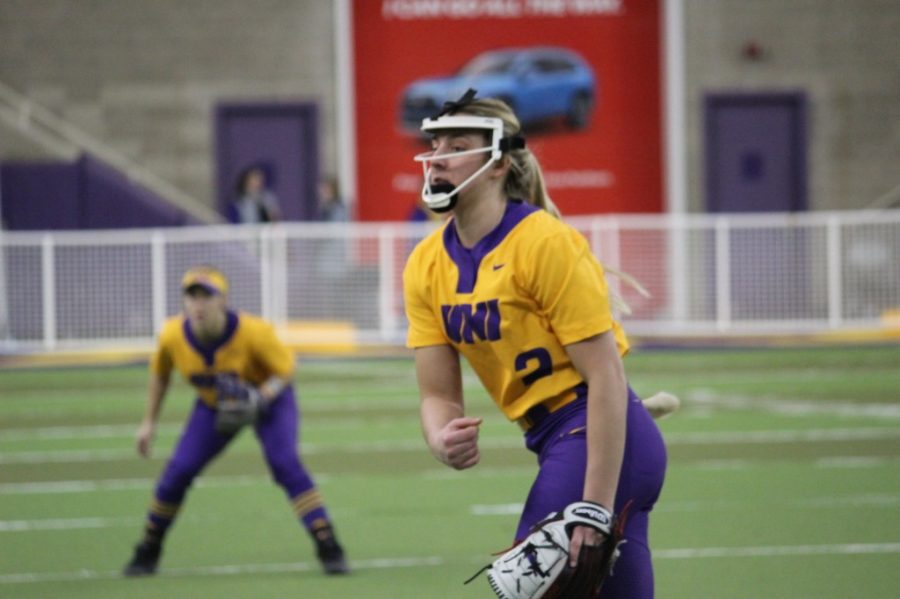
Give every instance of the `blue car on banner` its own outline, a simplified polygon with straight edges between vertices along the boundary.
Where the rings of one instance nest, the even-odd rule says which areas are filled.
[[[475,56],[453,76],[423,78],[407,85],[401,100],[400,121],[402,128],[411,132],[418,131],[423,119],[435,115],[445,100],[455,100],[471,87],[477,89],[479,97],[497,97],[509,103],[525,127],[560,118],[573,129],[582,129],[589,125],[598,97],[598,84],[592,68],[581,56],[570,50],[557,47],[529,47],[492,50]]]

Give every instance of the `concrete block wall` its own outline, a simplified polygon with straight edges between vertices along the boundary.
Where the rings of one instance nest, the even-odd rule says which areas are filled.
[[[320,132],[323,169],[335,170],[333,3],[320,0],[152,0],[1,0],[0,5],[0,80],[35,99],[83,130],[109,144],[208,205],[215,206],[213,150],[213,118],[215,105],[221,101],[285,100],[318,102],[322,119]],[[16,153],[4,148],[7,157]]]
[[[721,91],[804,91],[808,101],[809,208],[818,210],[864,208],[900,183],[900,2],[892,0],[685,0],[687,122],[691,210],[703,211],[703,100],[705,93]],[[747,60],[742,51],[747,42],[755,42],[761,50],[758,60]]]
[[[318,101],[321,112],[322,169],[333,173],[337,167],[333,20],[334,2],[321,0],[0,0],[0,80],[27,94],[209,205],[214,205],[213,108],[220,101],[292,99]],[[706,92],[745,90],[770,91],[805,91],[809,99],[809,200],[811,209],[863,208],[900,182],[900,43],[900,2],[894,0],[683,0],[686,42],[689,207],[702,211],[702,98]],[[762,49],[760,60],[745,60],[740,52],[746,41],[755,41]],[[0,158],[15,155],[16,141],[3,140]]]

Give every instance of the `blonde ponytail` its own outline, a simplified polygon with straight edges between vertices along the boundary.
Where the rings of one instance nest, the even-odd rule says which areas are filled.
[[[523,200],[549,213],[558,219],[562,220],[562,215],[548,193],[540,164],[534,154],[527,147],[506,152],[503,158],[509,161],[510,166],[504,186],[504,191],[508,197]],[[475,100],[463,107],[458,113],[498,118],[504,122],[504,136],[514,136],[521,133],[521,124],[511,108],[503,101],[491,98]],[[650,297],[650,293],[633,277],[627,273],[604,265],[604,271],[616,277],[644,297]],[[627,316],[632,313],[630,306],[618,293],[610,290],[610,301],[613,309]]]

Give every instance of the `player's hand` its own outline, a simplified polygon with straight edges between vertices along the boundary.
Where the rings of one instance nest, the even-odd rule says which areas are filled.
[[[438,432],[433,449],[437,458],[441,461],[454,469],[461,470],[469,468],[477,464],[480,459],[480,453],[477,445],[479,430],[482,419],[478,418],[463,417],[453,419]]]
[[[137,453],[142,457],[148,458],[155,435],[156,424],[151,421],[143,421],[139,427],[135,435]]]
[[[574,568],[577,566],[579,554],[582,546],[597,546],[602,545],[605,539],[603,533],[587,526],[575,526],[572,531],[569,550],[569,565]]]

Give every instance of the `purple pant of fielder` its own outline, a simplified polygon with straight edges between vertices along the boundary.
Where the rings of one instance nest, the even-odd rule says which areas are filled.
[[[620,556],[610,577],[606,581],[601,592],[601,598],[650,599],[654,593],[653,574],[648,538],[649,514],[659,495],[663,484],[667,459],[665,446],[658,428],[638,397],[629,389],[626,439],[623,463],[613,510],[619,514],[629,505]],[[562,511],[566,505],[582,499],[586,465],[586,399],[580,398],[555,412],[543,416],[525,435],[527,447],[538,455],[539,471],[528,497],[516,534],[517,539],[524,538],[532,526],[554,511]]]
[[[284,489],[294,508],[295,513],[307,529],[313,529],[329,521],[320,496],[309,474],[301,463],[297,450],[299,412],[292,388],[288,387],[268,408],[267,413],[254,427],[273,478]],[[215,411],[198,399],[177,446],[158,483],[148,518],[150,525],[161,535],[170,526],[193,480],[237,436],[221,434],[215,430]]]

